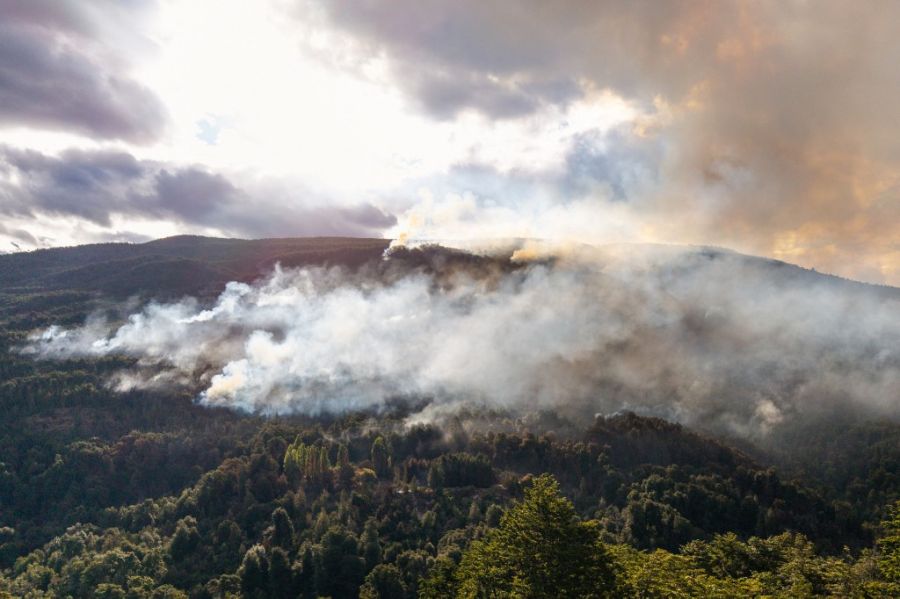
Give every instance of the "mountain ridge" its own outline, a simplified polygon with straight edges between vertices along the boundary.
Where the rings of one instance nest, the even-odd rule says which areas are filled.
[[[100,291],[112,291],[118,296],[128,285],[104,288],[104,283],[116,275],[130,280],[141,274],[151,281],[161,281],[162,273],[153,271],[174,268],[181,269],[184,280],[174,277],[174,294],[212,294],[230,280],[249,281],[259,277],[278,263],[286,267],[315,266],[339,266],[358,267],[367,262],[380,259],[391,243],[390,239],[346,237],[298,237],[250,239],[226,238],[189,235],[177,235],[140,243],[103,243],[44,249],[0,255],[0,291],[24,290],[45,291],[75,288],[88,289],[92,285],[77,281],[78,273],[92,272],[89,266],[106,273],[98,279]],[[726,248],[651,244],[617,244],[618,252],[622,248],[640,251],[672,251],[702,259],[733,259],[778,273],[783,278],[794,278],[809,283],[837,285],[858,291],[868,291],[900,300],[900,287],[859,281],[803,267],[776,259],[740,253]],[[139,281],[132,281],[131,288],[142,290]],[[502,261],[510,256],[500,252],[496,257]],[[610,246],[597,246],[598,251]]]

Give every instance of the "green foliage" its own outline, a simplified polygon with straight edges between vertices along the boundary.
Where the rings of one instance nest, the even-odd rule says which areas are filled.
[[[896,502],[889,510],[887,518],[882,522],[883,534],[878,541],[878,569],[886,581],[896,586],[897,590],[900,591],[900,502]]]
[[[316,584],[318,592],[321,596],[329,596],[335,599],[355,596],[365,577],[365,562],[359,554],[358,541],[352,533],[340,527],[335,526],[329,529],[322,538],[320,546],[320,561],[317,565],[317,580]]]
[[[580,521],[571,503],[559,494],[558,484],[550,475],[542,475],[526,490],[525,499],[508,510],[501,520],[500,527],[483,540],[474,542],[464,555],[456,575],[458,597],[509,597],[536,598],[556,596],[576,597],[615,597],[619,589],[616,566],[600,541],[597,527],[593,523]]]
[[[241,589],[244,594],[250,597],[265,596],[269,589],[269,561],[264,547],[260,545],[255,545],[246,552],[240,567],[239,573]]]
[[[401,571],[396,566],[383,564],[375,567],[367,576],[363,585],[360,589],[359,599],[405,599],[407,591],[402,579]]]
[[[363,534],[360,541],[367,570],[371,570],[382,561],[382,548],[378,534],[377,525],[374,519],[369,519],[366,522]]]
[[[292,550],[294,546],[294,537],[295,533],[293,525],[287,512],[284,508],[280,507],[273,512],[272,516],[273,530],[271,540],[273,545],[288,551]]]
[[[531,565],[509,552],[493,560],[505,522],[534,472],[553,473],[577,517],[555,521],[583,550],[592,538],[607,541],[600,560],[619,572],[620,592],[653,596],[818,595],[896,597],[896,526],[889,517],[875,551],[870,533],[897,479],[890,425],[859,435],[857,463],[866,478],[855,481],[845,473],[839,495],[785,479],[734,450],[664,421],[625,414],[599,419],[587,430],[556,437],[535,435],[502,418],[491,422],[497,432],[467,434],[464,425],[397,427],[389,414],[376,433],[366,415],[330,420],[268,420],[195,406],[190,394],[113,393],[105,386],[106,374],[127,364],[127,358],[36,363],[8,350],[33,326],[83,319],[72,307],[72,296],[37,295],[0,306],[0,454],[0,566],[0,596],[27,597],[232,597],[245,596],[356,597],[360,592],[444,598],[459,593],[461,571],[478,563],[508,572]],[[544,570],[519,575],[499,588],[527,594],[549,574]],[[537,415],[533,430],[549,429]],[[16,313],[16,306],[30,306],[31,313]]]
[[[378,436],[372,444],[371,453],[371,458],[376,474],[379,478],[385,478],[390,476],[391,464],[390,455],[383,436]]]
[[[197,528],[197,523],[195,518],[189,516],[179,521],[169,547],[169,553],[171,560],[176,562],[180,560],[185,559],[196,549],[200,542],[201,538]]]
[[[549,596],[602,594],[610,572],[617,573],[615,591],[623,597],[900,597],[900,425],[892,421],[806,422],[803,427],[781,431],[771,446],[789,449],[775,456],[748,446],[742,452],[663,420],[626,413],[596,419],[586,430],[550,414],[531,414],[524,421],[477,413],[439,425],[400,426],[407,414],[357,415],[319,419],[267,419],[197,406],[193,392],[111,391],[108,376],[134,364],[125,356],[66,361],[34,360],[15,351],[32,331],[52,324],[77,325],[97,309],[112,321],[122,317],[118,298],[135,294],[165,298],[197,293],[204,302],[227,280],[250,280],[278,259],[284,264],[380,264],[386,240],[226,240],[175,238],[147,244],[108,244],[0,257],[0,597],[304,597],[446,597],[493,588],[497,595]],[[394,255],[416,268],[432,268],[426,253],[408,249]],[[529,488],[529,474],[551,472],[560,486],[543,477]],[[598,585],[581,585],[591,568],[599,569]],[[465,417],[484,426],[464,427]]]
[[[481,455],[474,456],[466,453],[453,453],[444,455],[432,462],[428,472],[428,485],[434,488],[471,486],[485,488],[493,485],[496,481],[496,477],[489,461],[485,456]]]
[[[331,481],[331,465],[327,450],[324,446],[309,446],[303,443],[298,439],[287,448],[283,460],[283,470],[291,485],[297,486],[303,483],[320,487],[328,485]]]
[[[695,565],[686,557],[659,550],[648,553],[640,552],[626,546],[617,546],[614,552],[625,573],[623,587],[628,590],[622,594],[649,599],[700,597],[718,598],[722,599],[745,596],[752,596],[757,590],[729,579],[718,579],[706,573]]]
[[[654,544],[672,544],[674,527],[664,528],[643,509],[643,529],[635,524],[636,506],[651,501],[660,514],[692,514],[672,491],[683,488],[688,497],[701,501],[713,480],[721,491],[728,486],[710,475],[695,479],[675,465],[616,470],[615,451],[527,436],[497,435],[453,441],[452,449],[421,443],[422,429],[391,437],[392,452],[404,474],[392,480],[378,479],[353,464],[352,455],[369,458],[377,436],[345,434],[349,442],[332,444],[337,431],[353,431],[352,424],[337,424],[331,432],[276,423],[264,425],[248,439],[233,442],[242,449],[180,493],[107,510],[96,516],[99,526],[75,526],[18,559],[0,579],[0,591],[16,596],[161,596],[334,597],[378,596],[417,597],[544,596],[552,589],[563,589],[571,596],[693,597],[784,596],[896,597],[897,509],[885,520],[876,552],[825,554],[807,536],[794,532],[745,538],[737,534],[710,534],[694,524],[688,530],[692,538],[679,550],[639,550]],[[486,462],[502,484],[428,487],[429,473],[450,464],[463,479],[468,465],[481,470]],[[286,455],[302,456],[307,464],[325,464],[332,473],[343,466],[356,472],[344,490],[329,476],[301,476],[292,484],[287,481]],[[769,472],[738,472],[750,489],[771,493],[785,507],[792,498]],[[512,473],[519,463],[553,463],[560,479],[580,481],[566,490],[576,503],[562,497],[560,484],[549,475],[519,478]],[[74,444],[79,463],[91,468],[104,464],[107,449],[97,443]],[[725,517],[743,504],[724,500],[706,506]],[[0,541],[14,539],[20,534],[12,528],[0,529]],[[620,488],[596,497],[593,489],[605,489],[610,479]],[[590,480],[593,469],[601,469],[607,482]],[[338,455],[333,467],[323,456]],[[459,451],[461,443],[476,453]]]
[[[295,574],[292,568],[288,554],[282,547],[274,547],[271,552],[271,556],[269,566],[269,596],[278,599],[291,599],[297,596],[297,585],[295,579]]]

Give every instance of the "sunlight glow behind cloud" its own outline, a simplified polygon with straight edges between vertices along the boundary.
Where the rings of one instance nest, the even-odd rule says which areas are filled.
[[[651,8],[621,2],[554,5],[469,2],[370,2],[354,7],[314,0],[158,0],[88,7],[66,0],[54,5],[11,0],[1,7],[10,25],[0,30],[11,83],[3,85],[0,211],[18,236],[0,230],[0,245],[26,248],[170,232],[252,236],[332,234],[468,239],[525,235],[584,242],[645,241],[723,245],[877,282],[900,282],[900,185],[896,176],[900,148],[884,124],[897,121],[900,91],[893,73],[900,49],[892,32],[866,12],[826,1],[814,14],[775,2],[738,6],[670,2]],[[192,186],[166,217],[136,201],[128,181],[152,185],[155,174],[202,172],[220,185]],[[98,224],[48,225],[56,219],[77,217],[102,189],[110,201],[104,211],[121,229],[82,234]],[[131,156],[144,172],[116,182],[123,172],[102,165],[110,152]],[[44,166],[75,149],[97,155],[48,171]],[[58,101],[65,96],[90,99],[83,110]],[[40,35],[45,44],[25,43],[20,30]],[[110,188],[130,197],[111,197]]]

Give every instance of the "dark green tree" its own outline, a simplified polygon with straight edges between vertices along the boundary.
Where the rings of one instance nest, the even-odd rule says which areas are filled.
[[[485,521],[488,526],[493,527],[497,527],[499,524],[503,514],[503,509],[499,505],[495,504],[491,504],[486,511],[485,516]]]
[[[889,583],[894,586],[894,590],[900,592],[900,502],[896,502],[888,511],[888,516],[882,523],[882,534],[877,543],[879,551],[878,568],[883,578]]]
[[[298,592],[296,588],[289,556],[285,550],[276,546],[271,552],[269,571],[269,585],[271,597],[279,599],[291,599],[297,596]]]
[[[379,435],[373,443],[371,451],[371,459],[377,476],[381,478],[386,478],[390,476],[390,457],[386,442],[383,437]]]
[[[419,587],[419,597],[422,599],[441,599],[452,597],[456,594],[457,585],[455,575],[457,564],[449,557],[442,555],[436,559],[427,576],[421,583]]]
[[[316,566],[317,570],[316,580],[319,594],[337,599],[356,596],[365,576],[365,563],[358,551],[358,542],[355,536],[349,531],[340,527],[336,526],[329,529],[322,538],[320,561]]]
[[[367,576],[363,585],[360,590],[360,599],[404,599],[406,595],[406,588],[403,582],[401,572],[396,566],[387,564],[380,564],[373,569]]]
[[[382,549],[378,534],[377,525],[374,519],[370,518],[366,522],[364,530],[360,540],[366,565],[367,570],[371,570],[381,562],[382,553]]]
[[[542,475],[526,490],[524,500],[514,506],[502,517],[500,527],[491,532],[485,540],[473,542],[464,555],[456,574],[457,596],[466,598],[499,597],[542,598],[547,597],[596,598],[618,596],[619,587],[617,567],[599,538],[599,532],[594,522],[580,522],[571,502],[560,495],[558,482],[550,475]]]
[[[177,522],[175,533],[172,538],[169,548],[169,553],[171,558],[174,562],[178,562],[194,551],[200,542],[201,538],[197,528],[197,522],[195,518],[189,516]]]
[[[273,527],[271,540],[273,545],[281,548],[289,552],[293,550],[294,544],[294,529],[293,524],[287,512],[284,508],[280,507],[273,511],[272,518]]]
[[[239,575],[241,579],[241,588],[243,593],[249,597],[264,596],[268,594],[269,586],[269,561],[263,546],[259,545],[255,545],[248,550],[245,555],[239,570]]]
[[[316,596],[316,557],[312,545],[306,543],[300,547],[298,554],[298,564],[299,566],[295,572],[295,577],[299,594],[304,599],[314,599]]]
[[[342,490],[350,490],[353,486],[354,469],[350,461],[348,448],[344,443],[338,446],[336,470],[337,468],[337,485]]]

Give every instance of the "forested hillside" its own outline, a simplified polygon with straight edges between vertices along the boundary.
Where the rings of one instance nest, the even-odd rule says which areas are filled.
[[[209,299],[231,280],[252,281],[280,262],[283,266],[328,265],[389,278],[399,272],[422,271],[438,284],[458,268],[477,278],[522,268],[520,263],[432,248],[401,251],[385,262],[383,240],[318,239],[258,241],[175,238],[139,245],[103,245],[0,256],[0,592],[15,597],[554,597],[897,596],[900,591],[900,510],[900,424],[859,415],[850,422],[821,421],[774,431],[768,444],[719,438],[660,418],[624,411],[578,420],[539,408],[527,413],[479,405],[438,414],[429,421],[410,422],[417,405],[399,400],[380,410],[363,409],[339,414],[266,416],[197,404],[199,385],[118,390],[109,386],[109,375],[138,361],[127,355],[38,360],[20,351],[29,334],[52,325],[77,325],[96,310],[124,319],[126,304],[189,294]],[[865,286],[833,280],[858,292]]]

